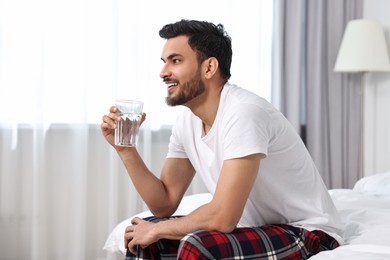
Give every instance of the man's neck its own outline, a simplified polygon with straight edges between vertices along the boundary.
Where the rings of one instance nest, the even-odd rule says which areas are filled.
[[[208,133],[212,126],[216,117],[218,110],[220,99],[224,84],[210,87],[202,95],[188,103],[187,106],[192,112],[202,120],[203,128],[204,135]]]

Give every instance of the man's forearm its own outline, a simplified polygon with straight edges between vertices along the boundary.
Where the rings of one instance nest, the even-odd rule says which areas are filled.
[[[231,232],[235,228],[237,223],[231,220],[229,216],[224,214],[222,208],[216,207],[211,202],[200,207],[188,215],[180,218],[176,218],[165,221],[158,222],[156,225],[154,230],[158,239],[164,239],[179,240],[189,233],[193,232],[197,230],[204,230],[226,232]]]
[[[135,148],[129,148],[119,151],[118,153],[125,166],[129,176],[138,192],[149,208],[152,212],[158,210],[158,208],[164,206],[164,202],[166,202],[167,194],[163,184],[159,178],[158,178],[147,168],[139,154]]]

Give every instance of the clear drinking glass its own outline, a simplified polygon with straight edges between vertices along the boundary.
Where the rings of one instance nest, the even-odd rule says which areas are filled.
[[[120,121],[117,122],[117,127],[115,130],[115,145],[119,146],[132,147],[136,147],[138,139],[139,129],[142,116],[143,102],[140,101],[119,99],[121,100],[115,100],[115,104],[118,109],[118,113],[121,117]]]

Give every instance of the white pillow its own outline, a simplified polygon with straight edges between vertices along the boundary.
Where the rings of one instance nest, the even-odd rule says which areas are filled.
[[[116,226],[107,239],[103,249],[113,253],[120,253],[125,254],[126,250],[124,246],[124,235],[126,227],[131,225],[131,220],[135,217],[145,218],[152,215],[150,211],[145,211],[123,221]],[[186,215],[202,205],[211,201],[212,197],[211,193],[199,193],[201,194],[196,194],[183,197],[183,198],[177,210],[173,215]]]
[[[385,173],[380,173],[370,176],[365,177],[356,182],[355,186],[354,186],[353,190],[364,193],[368,193],[374,195],[390,195],[390,172],[383,172]]]

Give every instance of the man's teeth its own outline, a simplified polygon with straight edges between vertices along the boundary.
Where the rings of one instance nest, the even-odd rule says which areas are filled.
[[[177,83],[171,83],[167,85],[169,86],[167,87],[177,86]]]

